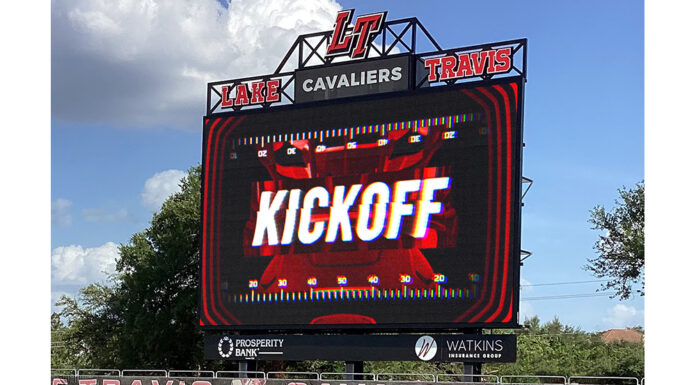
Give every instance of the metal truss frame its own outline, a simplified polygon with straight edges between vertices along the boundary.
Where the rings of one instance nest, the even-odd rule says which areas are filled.
[[[266,109],[277,105],[294,104],[295,70],[338,65],[345,63],[334,57],[323,57],[333,30],[299,35],[276,69],[273,74],[212,82],[207,84],[207,95],[206,116],[212,116],[221,113],[252,109]],[[522,76],[526,82],[527,39],[521,39],[454,48],[444,50],[416,17],[387,21],[381,32],[376,35],[368,47],[367,60],[386,57],[397,54],[409,54],[422,63],[428,58],[446,55],[456,55],[508,46],[512,47],[513,66],[508,73],[488,75],[434,82],[428,82],[426,76],[415,80],[415,88],[449,85],[474,80],[484,80],[509,76]],[[222,94],[222,86],[234,87],[242,83],[265,81],[279,78],[280,86],[278,91],[281,97],[279,102],[265,103],[254,105],[221,108]]]

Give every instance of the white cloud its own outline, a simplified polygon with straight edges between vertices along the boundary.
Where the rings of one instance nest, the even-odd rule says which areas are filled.
[[[116,259],[118,256],[118,246],[112,242],[108,242],[103,245],[93,248],[84,248],[79,245],[61,246],[54,249],[51,257],[52,283],[57,285],[80,284],[86,284],[98,281],[103,281],[107,276],[115,271]]]
[[[127,210],[121,209],[116,212],[108,212],[102,209],[92,208],[82,209],[82,215],[85,221],[90,222],[99,222],[103,223],[124,221],[130,218]]]
[[[172,169],[157,173],[148,179],[145,183],[141,196],[141,202],[146,208],[154,212],[159,210],[166,199],[173,194],[180,191],[179,181],[188,174],[184,171]]]
[[[521,278],[520,281],[520,290],[521,294],[528,294],[533,291],[533,287],[529,285],[532,285],[530,281],[526,280],[525,278]]]
[[[530,318],[536,315],[533,307],[529,301],[520,300],[519,309],[519,322],[524,322],[526,318]],[[520,278],[520,291],[521,295],[525,295],[531,293],[533,289],[531,282],[524,278]]]
[[[522,324],[526,318],[531,318],[536,315],[533,307],[529,301],[524,301],[523,299],[521,302],[520,300],[519,315],[519,320]]]
[[[610,328],[623,328],[644,325],[644,311],[636,308],[635,307],[622,304],[617,304],[607,311],[607,316],[603,318],[604,324]]]
[[[71,224],[71,216],[70,207],[72,206],[72,202],[66,199],[58,198],[52,202],[51,211],[51,223],[60,226],[67,226]]]
[[[199,130],[204,112],[206,82],[272,73],[299,34],[331,29],[340,5],[333,0],[231,0],[227,8],[214,0],[197,1],[179,0],[63,0],[52,4],[52,77],[52,117],[60,121],[75,123],[101,123],[134,126],[156,125]]]

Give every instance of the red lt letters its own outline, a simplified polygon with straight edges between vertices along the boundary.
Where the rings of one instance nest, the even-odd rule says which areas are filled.
[[[360,59],[365,57],[367,52],[367,48],[376,34],[382,30],[386,16],[386,12],[381,12],[357,17],[352,32],[348,33],[348,25],[353,15],[354,9],[349,10],[340,11],[337,16],[335,27],[327,50],[326,57],[348,55],[352,58]]]
[[[241,83],[233,87],[227,86],[223,86],[221,90],[222,94],[221,108],[226,108],[264,103],[265,102],[277,102],[281,99],[278,91],[280,87],[280,79],[271,79],[273,80],[253,82],[249,84]],[[236,88],[236,93],[234,97],[230,96],[230,92],[231,88]]]
[[[512,67],[512,51],[511,47],[499,48],[501,49],[466,53],[426,59],[423,63],[429,72],[428,81],[438,81],[438,67],[440,67],[439,81],[477,76],[485,74],[507,73]]]

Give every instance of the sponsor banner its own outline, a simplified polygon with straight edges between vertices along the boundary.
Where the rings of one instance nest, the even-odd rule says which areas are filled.
[[[353,62],[331,66],[296,71],[295,90],[295,103],[300,103],[365,95],[406,90],[410,88],[410,67],[411,56],[406,55],[391,58],[358,62]]]
[[[439,340],[441,344],[440,348],[442,353],[441,361],[482,362],[516,362],[517,342],[516,335],[510,334],[492,334],[490,335],[466,335],[440,336]]]
[[[197,378],[187,377],[156,377],[134,376],[51,376],[51,385],[387,385],[405,385],[412,384],[414,381],[403,381],[331,380],[285,379],[228,378],[223,378],[201,377]],[[470,384],[470,382],[448,382],[448,385],[463,385]],[[419,385],[432,385],[436,383],[431,381],[418,381]],[[485,381],[480,384],[487,384]]]
[[[475,334],[440,335],[269,335],[229,335],[220,334],[205,336],[205,359],[247,360],[286,360],[291,361],[320,359],[332,361],[419,361],[442,362],[516,362],[516,335],[508,334],[481,335]]]
[[[265,385],[267,381],[263,379],[249,378],[223,378],[201,377],[166,377],[144,376],[100,376],[92,375],[70,376],[59,376],[51,376],[51,385]]]

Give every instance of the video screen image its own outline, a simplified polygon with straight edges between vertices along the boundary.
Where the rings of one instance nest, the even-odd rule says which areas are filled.
[[[200,317],[202,326],[305,328],[374,326],[393,327],[427,325],[442,328],[473,324],[516,324],[519,239],[520,128],[518,122],[519,86],[517,81],[489,86],[421,93],[413,95],[254,113],[243,113],[206,120],[204,131],[203,207]]]

